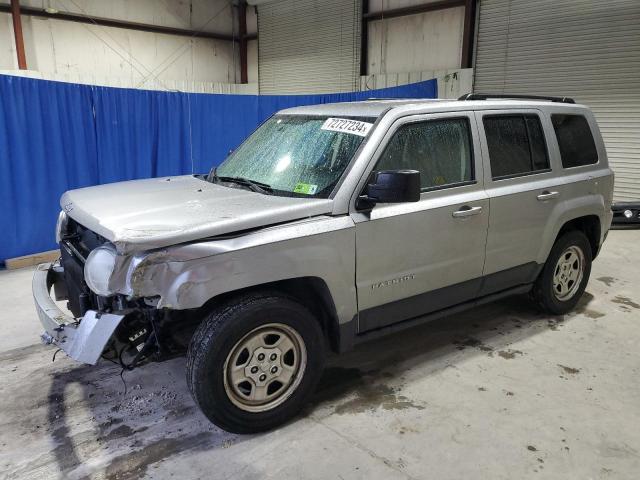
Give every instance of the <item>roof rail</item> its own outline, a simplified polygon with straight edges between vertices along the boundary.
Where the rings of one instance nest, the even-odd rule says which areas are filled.
[[[464,101],[469,100],[485,100],[494,98],[497,99],[520,99],[543,100],[560,103],[564,103],[575,104],[574,98],[566,97],[543,96],[516,94],[492,94],[468,93],[458,98],[458,100]]]
[[[363,101],[384,101],[397,100],[401,101],[408,100],[422,100],[422,99],[411,97],[370,97]]]

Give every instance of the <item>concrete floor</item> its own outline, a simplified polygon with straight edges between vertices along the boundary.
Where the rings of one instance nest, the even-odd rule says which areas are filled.
[[[0,478],[130,479],[149,478],[407,479],[434,478],[540,479],[639,478],[640,463],[640,275],[640,231],[613,231],[594,267],[589,285],[577,312],[560,318],[540,315],[525,298],[513,298],[370,343],[342,357],[333,357],[313,402],[298,419],[273,432],[252,436],[230,435],[209,424],[193,403],[185,386],[183,358],[125,373],[126,396],[119,368],[107,363],[96,367],[80,366],[61,355],[52,363],[53,349],[36,344],[40,332],[30,298],[30,271],[0,272],[1,335],[0,340]]]

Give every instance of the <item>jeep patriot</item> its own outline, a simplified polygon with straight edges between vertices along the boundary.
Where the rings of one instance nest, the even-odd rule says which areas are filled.
[[[38,316],[44,326],[43,342],[55,345],[77,361],[95,365],[102,357],[116,362],[125,370],[187,352],[186,379],[195,402],[212,422],[228,431],[244,433],[268,430],[295,416],[317,387],[327,350],[343,352],[363,341],[512,294],[529,294],[542,310],[556,316],[572,310],[584,292],[592,265],[610,228],[613,176],[593,112],[567,98],[511,96],[507,99],[471,93],[456,101],[422,100],[377,100],[298,107],[280,111],[267,120],[209,175],[190,175],[123,182],[67,191],[62,197],[56,235],[61,254],[59,261],[38,266],[32,281]],[[53,300],[67,300],[68,311],[61,310]]]

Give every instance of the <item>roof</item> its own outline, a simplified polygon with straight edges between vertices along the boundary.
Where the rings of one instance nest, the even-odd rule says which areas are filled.
[[[347,116],[370,117],[377,117],[390,108],[411,104],[420,104],[442,102],[442,100],[432,99],[373,99],[364,101],[321,104],[302,106],[285,109],[278,112],[280,114],[311,115],[334,115]]]
[[[320,104],[295,107],[282,110],[278,114],[303,115],[339,116],[372,117],[377,117],[392,108],[398,108],[408,106],[422,107],[426,110],[441,111],[472,110],[511,108],[544,108],[552,105],[570,108],[585,108],[581,105],[568,103],[557,103],[541,100],[515,100],[503,99],[469,100],[463,101],[452,99],[373,99],[364,101]]]

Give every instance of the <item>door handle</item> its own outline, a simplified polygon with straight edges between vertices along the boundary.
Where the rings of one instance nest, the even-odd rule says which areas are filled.
[[[462,206],[459,210],[452,212],[452,216],[456,218],[462,218],[480,214],[482,210],[481,206],[470,207],[468,206]]]
[[[552,191],[545,190],[540,194],[536,197],[538,201],[544,201],[552,199],[559,197],[560,193],[556,191],[550,192]]]

